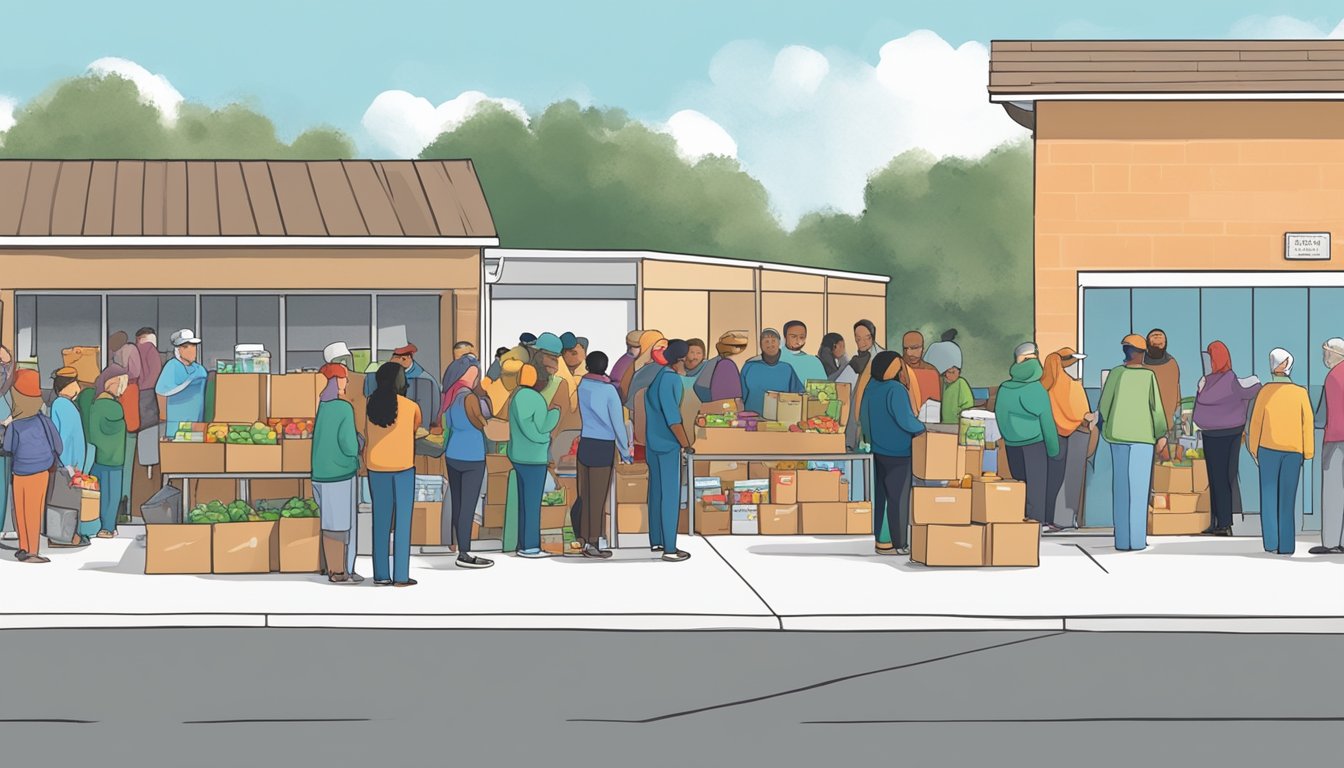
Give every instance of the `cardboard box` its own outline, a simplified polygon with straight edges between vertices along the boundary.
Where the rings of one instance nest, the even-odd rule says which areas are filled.
[[[230,444],[225,446],[225,471],[232,473],[273,473],[282,471],[283,461],[282,445],[252,445]]]
[[[770,484],[770,499],[773,504],[791,504],[798,503],[798,470],[771,470],[769,474]]]
[[[765,421],[776,421],[788,424],[798,424],[804,420],[806,395],[797,393],[779,392],[766,392],[761,415]]]
[[[911,522],[915,525],[963,525],[970,524],[972,520],[972,490],[959,488],[913,487],[911,499]]]
[[[313,443],[313,439],[284,439],[280,441],[282,457],[282,471],[289,472],[311,473],[312,469],[311,459]]]
[[[488,474],[485,482],[486,503],[504,505],[507,499],[509,486],[509,473]]]
[[[698,408],[698,415],[719,414],[731,414],[736,413],[738,408],[736,399],[724,399],[705,402],[701,403]]]
[[[767,462],[753,461],[748,463],[748,479],[769,479],[771,470],[774,468],[774,462]]]
[[[963,477],[967,474],[977,477],[982,475],[984,465],[983,448],[968,446],[959,446],[959,463],[961,467],[961,473]]]
[[[918,525],[912,527],[911,560],[929,566],[974,567],[983,565],[985,561],[985,525]]]
[[[95,521],[99,519],[101,511],[100,502],[101,494],[100,490],[92,490],[82,489],[80,495],[80,506],[79,515],[81,521]],[[117,489],[109,489],[109,492],[121,493],[119,488]]]
[[[804,400],[804,420],[808,420],[814,418],[827,416],[830,404],[814,397],[809,397]]]
[[[75,368],[78,382],[91,385],[96,382],[101,370],[100,359],[101,350],[99,346],[75,346],[62,349],[62,361],[64,366]]]
[[[730,487],[734,482],[749,480],[748,461],[710,461],[708,462],[697,462],[696,470],[697,476],[711,476],[719,478],[725,487]],[[703,470],[704,474],[700,474]]]
[[[1200,494],[1154,494],[1152,508],[1157,514],[1187,514],[1199,511]]]
[[[214,525],[198,524],[146,524],[145,529],[145,574],[209,574],[212,569],[212,542]]]
[[[311,573],[320,571],[322,567],[321,528],[321,518],[281,518],[278,523],[279,554],[278,559],[279,571],[289,573]]]
[[[540,506],[541,530],[562,528],[570,522],[571,505],[567,503],[562,505]]]
[[[315,418],[320,394],[325,385],[325,378],[319,373],[301,373],[270,376],[269,414],[279,417],[300,418]],[[347,381],[347,389],[351,384]]]
[[[411,546],[438,546],[442,544],[441,531],[443,508],[443,502],[414,502],[412,511],[411,532]]]
[[[986,482],[978,480],[972,483],[971,496],[971,521],[979,524],[1022,522],[1026,517],[1026,485],[1020,481],[1000,481]]]
[[[1211,491],[1206,490],[1198,495],[1198,499],[1195,511],[1205,513],[1212,513],[1211,496]]]
[[[311,487],[305,487],[305,481],[297,479],[258,479],[248,481],[248,492],[252,499],[288,499],[296,497],[305,498],[312,498]]]
[[[616,500],[618,504],[646,504],[648,500],[649,488],[649,476],[647,464],[633,464],[631,465],[617,465],[638,468],[638,471],[618,471],[615,476],[616,492]]]
[[[512,471],[513,467],[511,462],[505,454],[499,453],[486,453],[486,469],[488,475],[507,474]],[[617,470],[619,472],[622,465],[618,465]]]
[[[842,473],[838,471],[808,470],[798,470],[796,474],[797,478],[797,501],[801,503],[846,501],[841,492]]]
[[[1170,513],[1160,514],[1154,514],[1151,509],[1148,518],[1148,534],[1154,536],[1177,535],[1199,535],[1210,526],[1211,522],[1210,514],[1206,512],[1195,512],[1183,514]]]
[[[1040,524],[1034,520],[1029,522],[995,523],[984,526],[986,530],[986,565],[1000,567],[1039,567]]]
[[[699,454],[748,455],[754,454],[799,455],[840,454],[845,453],[845,434],[827,434],[815,432],[792,432],[788,433],[746,430],[738,428],[712,428],[696,427],[697,440],[694,448]]]
[[[216,374],[215,379],[214,421],[223,422],[252,424],[265,419],[267,415],[267,381],[270,377],[265,374],[244,373]]]
[[[490,529],[504,527],[507,507],[506,503],[486,503],[482,509],[482,527]]]
[[[170,474],[223,473],[226,467],[226,446],[221,443],[201,443],[159,442],[160,461],[159,466],[162,472]]]
[[[808,535],[831,535],[848,533],[848,502],[808,502],[800,505],[801,533]]]
[[[1168,495],[1164,493],[1153,493],[1150,504],[1150,509],[1158,511],[1167,511],[1169,508]]]
[[[850,502],[846,503],[847,512],[846,533],[851,534],[872,535],[874,531],[873,518],[873,510],[871,502],[863,501],[861,502]]]
[[[1209,489],[1209,479],[1206,460],[1202,459],[1193,459],[1191,468],[1192,476],[1192,491],[1195,493],[1201,493]]]
[[[913,476],[925,480],[960,480],[962,475],[958,440],[955,427],[927,424],[927,430],[914,438],[912,448]]]
[[[648,533],[648,503],[618,503],[616,508],[617,518],[617,532],[628,534]]]
[[[214,525],[212,552],[213,572],[217,574],[234,573],[266,573],[277,570],[279,555],[278,521],[220,523]]]
[[[437,458],[418,454],[414,455],[414,462],[415,474],[421,476],[443,476],[445,471],[444,459],[441,457]]]
[[[696,532],[701,535],[729,535],[732,531],[732,522],[730,510],[724,507],[705,503],[701,503],[697,506],[695,521]]]
[[[761,535],[797,535],[800,531],[799,504],[758,504],[759,527]]]
[[[1169,493],[1194,493],[1194,471],[1192,467],[1173,467],[1161,465],[1155,465],[1153,469],[1152,482],[1152,488],[1154,492]]]
[[[238,498],[238,481],[233,478],[206,478],[190,480],[190,502],[193,507],[202,504],[206,504],[212,501],[219,501],[226,504]],[[177,481],[175,485],[180,488],[181,481]],[[279,498],[262,496],[260,498]],[[253,481],[253,486],[260,481]]]

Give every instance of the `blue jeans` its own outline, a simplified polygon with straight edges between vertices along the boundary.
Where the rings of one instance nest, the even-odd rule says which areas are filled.
[[[403,583],[409,580],[410,533],[414,492],[414,468],[395,472],[368,471],[372,501],[373,525],[373,567],[375,580]],[[389,562],[392,558],[391,576],[389,576]],[[389,553],[394,542],[395,550]]]
[[[1115,548],[1121,551],[1138,550],[1146,548],[1147,511],[1154,455],[1154,445],[1134,443],[1111,443],[1113,470],[1113,508]]]
[[[1258,455],[1260,486],[1260,506],[1262,537],[1265,551],[1291,555],[1295,550],[1295,506],[1301,470],[1304,462],[1303,454],[1260,448]]]
[[[680,450],[668,452],[646,451],[646,459],[649,469],[649,491],[648,504],[650,545],[656,547],[661,546],[667,554],[677,552],[677,539],[679,516],[681,476]]]
[[[115,532],[117,528],[117,514],[121,499],[120,495],[123,473],[123,468],[119,466],[108,466],[95,463],[91,469],[91,474],[98,480],[100,491],[100,518],[99,523],[102,531]]]
[[[531,554],[541,551],[540,519],[540,508],[546,480],[547,467],[543,464],[524,464],[514,463],[518,488],[518,551]]]

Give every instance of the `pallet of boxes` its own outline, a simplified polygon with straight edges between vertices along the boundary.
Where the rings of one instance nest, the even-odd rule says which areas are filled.
[[[1147,534],[1155,536],[1199,535],[1211,525],[1211,499],[1206,463],[1201,450],[1193,449],[1185,452],[1178,459],[1155,464],[1152,479],[1152,492],[1147,521]]]
[[[249,574],[274,572],[309,573],[321,571],[320,517],[307,480],[269,477],[282,474],[305,475],[311,472],[312,434],[323,377],[310,371],[284,374],[218,372],[214,374],[213,422],[168,424],[160,451],[160,468],[165,475],[203,476],[183,481],[192,489],[192,508],[183,511],[181,490],[167,485],[141,509],[146,521],[146,574]],[[237,498],[238,480],[248,480],[249,499]],[[226,371],[235,370],[233,361],[226,361]]]
[[[1026,484],[983,472],[983,446],[962,445],[956,426],[928,425],[927,431],[914,439],[912,449],[913,474],[919,483],[911,490],[911,560],[927,566],[991,567],[1035,567],[1039,565],[1040,525],[1026,518]]]

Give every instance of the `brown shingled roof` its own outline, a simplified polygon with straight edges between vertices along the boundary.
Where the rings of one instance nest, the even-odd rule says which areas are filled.
[[[474,168],[470,160],[436,161],[274,161],[0,160],[0,236],[123,236],[496,237],[496,230]]]
[[[1344,40],[1154,40],[1150,41],[995,41],[991,43],[989,90],[991,95],[1112,94],[1246,93],[1250,96],[1267,93],[1344,93]]]

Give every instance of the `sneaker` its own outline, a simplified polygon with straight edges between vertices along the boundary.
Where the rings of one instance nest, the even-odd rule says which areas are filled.
[[[348,572],[348,580],[346,583],[361,583],[366,579],[357,573],[353,572]]]
[[[666,552],[662,555],[661,560],[669,562],[681,562],[688,559],[692,556],[684,551],[675,551],[673,552]]]
[[[14,557],[16,561],[22,562],[27,560],[30,555],[27,551],[20,549],[15,552]]]
[[[656,553],[665,551],[663,546],[651,546],[651,551]]]
[[[408,579],[403,582],[394,582],[393,585],[395,587],[411,587],[419,583],[414,579]]]
[[[552,557],[551,553],[541,550],[535,550],[531,551],[519,551],[517,556],[529,559],[544,559]]]
[[[1342,547],[1337,547],[1333,549],[1333,553],[1338,554],[1344,554],[1344,546],[1340,546]]]
[[[494,562],[490,560],[473,556],[469,554],[460,554],[455,562],[456,566],[461,568],[478,569],[485,569],[493,566]]]
[[[595,559],[607,559],[611,557],[613,553],[608,550],[601,550],[593,545],[586,545],[582,551],[582,556]]]
[[[1335,552],[1337,548],[1333,548],[1324,546],[1315,546],[1308,550],[1309,554],[1316,555],[1320,555],[1331,554]]]
[[[1228,527],[1226,528],[1216,529],[1212,535],[1222,537],[1229,537],[1233,536],[1232,528]]]
[[[900,547],[895,549],[895,554],[902,556],[909,556],[911,553],[911,549],[908,547]]]
[[[395,583],[392,580],[388,579],[386,580],[375,580],[374,585],[380,587],[391,586]]]

